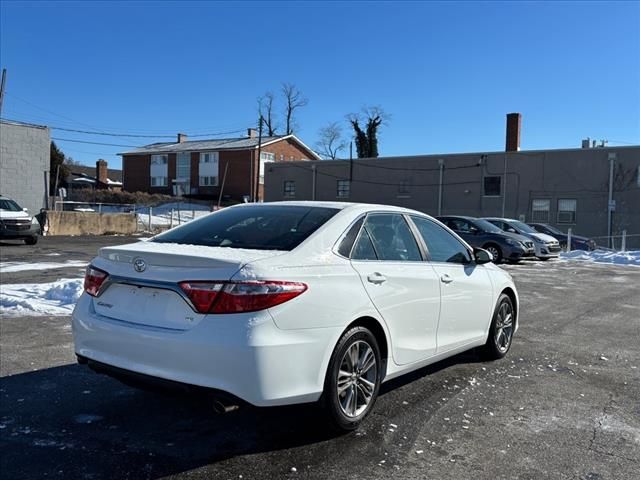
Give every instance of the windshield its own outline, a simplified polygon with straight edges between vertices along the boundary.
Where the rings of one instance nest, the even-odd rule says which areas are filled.
[[[535,230],[529,226],[519,221],[514,220],[507,222],[510,224],[520,231],[522,232],[529,233],[540,233]]]
[[[253,205],[225,209],[213,214],[190,222],[156,237],[151,241],[161,243],[173,243],[234,248],[268,250],[279,250],[288,251],[293,249],[301,243],[339,211],[339,209],[301,206],[267,205]]]
[[[21,209],[18,204],[12,200],[6,199],[0,199],[0,210],[11,211],[15,212],[22,211],[22,207]]]
[[[544,224],[543,227],[550,232],[557,234],[564,235],[564,233],[558,229],[549,225]],[[543,231],[542,233],[544,233]]]
[[[479,219],[474,219],[471,223],[482,231],[490,233],[504,233],[502,230],[493,224],[485,220]]]

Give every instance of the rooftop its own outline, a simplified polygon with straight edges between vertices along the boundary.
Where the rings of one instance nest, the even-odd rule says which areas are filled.
[[[253,149],[258,147],[259,137],[240,137],[235,138],[200,140],[177,142],[167,142],[155,143],[138,148],[127,152],[119,153],[119,155],[131,155],[157,153],[170,153],[200,151],[233,150],[242,149]],[[295,138],[292,134],[285,136],[269,136],[261,138],[262,146],[280,140],[290,138]],[[299,143],[304,144],[296,139]]]

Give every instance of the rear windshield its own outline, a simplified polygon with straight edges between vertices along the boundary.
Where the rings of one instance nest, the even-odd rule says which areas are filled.
[[[302,206],[252,205],[232,208],[227,208],[216,213],[193,221],[158,236],[150,241],[162,243],[172,243],[261,250],[279,250],[288,251],[293,249],[301,243],[339,211],[339,209]]]

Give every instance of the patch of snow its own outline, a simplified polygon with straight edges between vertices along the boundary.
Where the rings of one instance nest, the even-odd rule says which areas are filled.
[[[63,316],[71,314],[75,305],[83,290],[83,279],[62,279],[54,282],[35,284],[4,284],[0,286],[0,315],[6,315]]]
[[[599,263],[606,263],[620,265],[629,265],[640,266],[640,250],[621,252],[615,252],[599,249],[590,252],[575,250],[577,251],[565,252],[560,253],[560,259],[566,261],[585,261]]]
[[[90,414],[79,414],[74,417],[74,421],[77,423],[88,424],[98,421],[102,420],[104,418],[101,416]]]
[[[24,262],[0,262],[0,273],[11,273],[25,271],[50,270],[51,269],[86,267],[88,263],[83,261],[71,260],[63,263],[55,262],[38,262],[34,263]]]

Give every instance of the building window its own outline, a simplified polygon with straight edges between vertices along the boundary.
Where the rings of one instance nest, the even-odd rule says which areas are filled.
[[[151,186],[154,187],[164,187],[168,186],[168,177],[164,176],[152,176],[151,179]]]
[[[532,202],[532,210],[531,221],[538,223],[548,223],[550,216],[550,199],[533,199]]]
[[[404,179],[406,180],[401,180],[398,186],[398,196],[400,196],[405,197],[409,195],[411,182],[409,179]]]
[[[501,196],[501,176],[484,176],[484,196]]]
[[[260,156],[259,175],[259,184],[264,185],[265,164],[275,162],[275,154],[267,152],[261,152]]]
[[[218,186],[219,155],[218,152],[208,152],[206,153],[200,153],[199,166],[199,186]]]
[[[294,197],[295,195],[295,181],[287,180],[288,181],[284,181],[283,188],[283,193],[285,197]]]
[[[337,180],[337,197],[342,198],[346,198],[350,196],[350,181],[348,180]]]
[[[164,187],[168,186],[168,155],[165,154],[161,155],[151,155],[150,168],[150,183],[151,187]]]
[[[576,223],[576,218],[577,200],[573,199],[558,199],[558,223],[572,224]]]
[[[199,186],[217,186],[217,177],[211,176],[199,176]]]
[[[151,165],[167,165],[168,161],[168,155],[164,154],[165,155],[152,155],[151,158]]]

